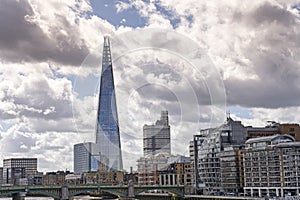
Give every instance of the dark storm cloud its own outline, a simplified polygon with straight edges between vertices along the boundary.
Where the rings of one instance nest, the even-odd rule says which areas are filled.
[[[292,24],[294,24],[296,19],[290,12],[284,9],[283,9],[276,5],[272,5],[269,3],[265,3],[253,12],[250,16],[249,21],[253,21],[253,25],[256,25],[260,23],[270,23],[274,22],[279,23],[288,27],[289,26]]]
[[[242,17],[247,26],[249,21],[252,29],[257,31],[256,37],[252,39],[248,46],[244,50],[244,56],[248,58],[252,65],[257,78],[253,80],[242,80],[234,78],[225,81],[227,93],[227,100],[230,105],[240,105],[248,107],[259,107],[272,108],[296,106],[300,106],[300,59],[299,55],[300,43],[300,22],[293,14],[277,6],[266,3],[249,14]]]
[[[71,26],[64,16],[56,15],[55,25],[50,26],[50,36],[46,35],[40,27],[33,23],[29,22],[28,18],[34,14],[31,5],[25,0],[21,1],[9,0],[1,0],[0,9],[0,55],[2,60],[9,62],[17,62],[26,61],[31,62],[51,61],[67,65],[80,65],[84,58],[90,52],[83,41],[77,38],[78,32],[75,28]],[[66,34],[62,34],[63,30]]]
[[[273,108],[295,106],[300,106],[300,65],[286,57],[277,53],[271,52],[262,53],[257,50],[252,50],[256,52],[251,54],[251,60],[255,67],[257,75],[260,78],[253,80],[246,80],[230,79],[225,81],[227,92],[227,99],[230,104],[236,104],[248,107],[260,107]]]

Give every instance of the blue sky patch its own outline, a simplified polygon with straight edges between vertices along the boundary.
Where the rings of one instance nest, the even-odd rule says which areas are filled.
[[[173,27],[174,28],[178,27],[179,23],[181,22],[180,17],[177,16],[173,11],[162,6],[158,4],[155,4],[156,9],[168,19]]]
[[[238,117],[246,119],[251,119],[253,118],[251,109],[245,108],[238,106],[231,106],[227,108],[227,111],[231,113],[229,114],[233,114],[237,116]]]
[[[118,13],[116,7],[116,3],[119,1],[111,0],[100,0],[102,1],[96,0],[91,0],[90,2],[93,9],[93,11],[91,14],[95,15],[101,18],[106,20],[116,27],[122,26],[123,25],[132,27],[136,28],[137,27],[142,27],[146,26],[147,22],[147,18],[141,16],[136,8],[130,8]],[[124,2],[129,2],[127,1],[121,1]]]

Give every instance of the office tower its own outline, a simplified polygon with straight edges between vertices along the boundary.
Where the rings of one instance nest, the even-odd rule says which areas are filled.
[[[120,138],[119,129],[117,109],[112,65],[112,61],[110,45],[110,38],[106,35],[104,39],[102,63],[102,70],[100,82],[99,102],[98,107],[97,115],[96,138],[96,143],[82,143],[74,145],[74,173],[81,173],[89,171],[94,171],[98,170],[103,171],[114,171],[123,169]]]
[[[17,185],[21,179],[27,178],[28,175],[37,172],[37,158],[12,158],[10,159],[4,159],[3,162],[3,184],[15,184]]]
[[[144,156],[149,155],[154,155],[160,153],[164,153],[171,154],[170,137],[170,129],[168,117],[168,111],[161,111],[161,119],[156,121],[156,123],[152,125],[144,125],[143,130],[143,148]]]
[[[115,92],[113,71],[110,44],[110,39],[107,35],[104,38],[103,52],[102,63],[102,70],[100,84],[99,102],[97,116],[96,140],[96,144],[99,149],[102,158],[107,158],[105,163],[104,163],[109,171],[120,170],[123,168],[121,149],[121,144],[120,139],[118,118],[116,100]]]
[[[85,143],[81,143],[74,145],[74,172],[77,174],[86,172],[91,171],[97,171],[98,169],[99,152],[97,155],[96,151],[96,147],[95,143],[87,142]]]

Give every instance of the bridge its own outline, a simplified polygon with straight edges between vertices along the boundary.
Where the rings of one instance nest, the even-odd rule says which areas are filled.
[[[122,198],[127,199],[133,198],[139,195],[144,192],[154,190],[160,190],[165,191],[177,197],[183,197],[185,189],[183,185],[173,186],[153,186],[145,185],[147,186],[130,184],[128,185],[115,185],[107,186],[99,185],[76,185],[54,186],[41,186],[43,185],[37,186],[16,186],[0,187],[0,197],[8,197],[12,196],[14,200],[24,200],[26,196],[35,195],[48,196],[53,198],[56,200],[66,200],[79,195],[86,194],[98,194],[109,193],[117,196],[122,199]]]

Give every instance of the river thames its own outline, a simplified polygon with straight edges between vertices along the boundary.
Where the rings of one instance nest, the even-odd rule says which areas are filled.
[[[83,196],[76,196],[78,197],[74,197],[73,200],[98,200],[102,199],[101,197],[97,197]],[[26,197],[25,200],[54,200],[54,198],[48,197]],[[0,198],[0,200],[12,200],[12,198]]]

